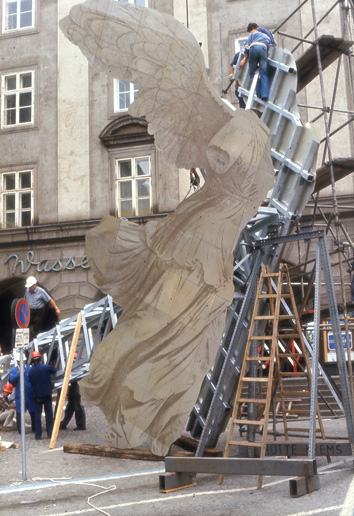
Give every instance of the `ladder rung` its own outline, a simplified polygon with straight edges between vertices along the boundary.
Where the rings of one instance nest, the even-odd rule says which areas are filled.
[[[268,315],[266,316],[254,316],[253,320],[272,320],[276,317],[272,315]]]
[[[309,414],[310,412],[310,410],[308,409],[299,409],[293,408],[295,409],[286,409],[286,413],[299,414]]]
[[[304,432],[309,432],[309,430],[308,428],[292,427],[287,427],[287,430],[290,431]],[[315,430],[317,434],[321,432],[321,428],[320,430],[319,428]]]
[[[293,358],[295,359],[304,357],[306,356],[302,353],[283,353],[279,352],[278,354],[279,358]]]
[[[291,339],[298,338],[301,336],[297,333],[289,334],[285,334],[279,333],[278,332],[277,337],[285,340],[291,338]]]
[[[269,378],[265,377],[244,377],[242,380],[242,381],[247,382],[264,382],[264,383],[269,381]]]
[[[305,376],[304,372],[281,372],[280,375],[284,377],[303,377]]]
[[[273,336],[268,335],[265,335],[261,336],[253,336],[249,339],[253,341],[254,340],[272,340],[273,338]]]
[[[281,320],[290,319],[295,319],[295,315],[293,314],[289,314],[285,315],[279,315],[279,319]]]
[[[267,400],[265,398],[261,399],[251,398],[240,398],[238,401],[242,403],[261,403],[265,404]]]
[[[256,426],[263,425],[263,421],[256,420],[240,419],[233,419],[233,423],[241,424],[250,425]]]
[[[256,297],[258,297],[258,299],[263,298],[277,298],[277,294],[260,294],[260,295]],[[282,299],[286,298],[289,299],[291,297],[290,294],[286,293],[284,293],[280,295],[281,300]]]
[[[283,394],[284,396],[291,397],[291,396],[296,397],[308,397],[310,396],[310,392],[308,391],[285,391],[284,389]]]
[[[264,278],[273,277],[279,277],[279,273],[264,273],[263,276]]]
[[[264,357],[259,356],[257,357],[249,357],[244,360],[249,361],[269,361],[270,359],[270,357],[268,357],[262,356]]]
[[[262,447],[262,443],[261,442],[257,442],[239,441],[230,441],[230,443],[228,444],[240,446],[259,447]]]

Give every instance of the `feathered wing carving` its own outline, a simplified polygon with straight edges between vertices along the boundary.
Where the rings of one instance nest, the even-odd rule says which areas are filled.
[[[234,247],[240,232],[253,215],[273,184],[273,170],[270,154],[270,134],[265,125],[250,111],[239,110],[233,113],[218,99],[208,83],[200,47],[190,32],[174,18],[134,5],[107,0],[91,0],[72,8],[68,17],[61,21],[61,27],[70,40],[81,48],[93,66],[117,77],[141,85],[138,100],[129,108],[132,114],[146,117],[164,159],[181,167],[199,166],[207,169],[207,180],[201,190],[181,203],[173,213],[157,222],[149,222],[142,226],[126,220],[109,217],[87,235],[87,253],[98,287],[125,307],[117,326],[97,348],[91,360],[89,378],[83,381],[83,391],[102,408],[110,424],[109,441],[122,448],[147,446],[158,455],[166,454],[171,444],[183,431],[205,374],[212,364],[223,332],[226,308],[233,299],[232,260]]]
[[[69,16],[60,21],[60,27],[69,39],[81,49],[93,66],[113,76],[140,85],[138,97],[128,111],[134,116],[145,116],[149,124],[149,132],[154,135],[157,148],[163,153],[164,160],[183,168],[201,167],[206,168],[207,164],[205,157],[206,149],[211,139],[232,117],[232,113],[218,97],[210,86],[201,49],[193,34],[172,16],[131,4],[109,0],[90,0],[73,8]]]

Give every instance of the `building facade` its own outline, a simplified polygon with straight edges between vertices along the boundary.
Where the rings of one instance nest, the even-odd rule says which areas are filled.
[[[33,275],[57,302],[64,318],[71,315],[87,304],[105,295],[97,290],[85,254],[85,233],[107,214],[127,217],[140,223],[173,211],[188,187],[189,175],[164,164],[154,144],[154,137],[148,134],[146,120],[131,118],[126,111],[138,92],[136,86],[96,72],[77,48],[68,41],[60,31],[58,22],[78,2],[71,0],[2,0],[0,7],[2,56],[0,74],[1,87],[0,168],[1,221],[0,260],[0,343],[5,353],[12,347],[11,303],[13,299],[23,297],[26,276]],[[149,0],[134,0],[141,5],[147,5]]]
[[[128,116],[127,109],[137,94],[138,86],[100,73],[93,69],[77,47],[71,44],[60,31],[58,22],[78,0],[1,0],[0,8],[2,57],[0,67],[1,94],[0,161],[0,341],[4,352],[12,348],[11,304],[14,298],[23,297],[25,278],[30,275],[36,276],[40,285],[47,289],[61,309],[63,318],[72,315],[85,305],[104,296],[97,290],[85,252],[85,234],[107,214],[126,217],[141,223],[173,211],[186,194],[189,186],[189,174],[165,164],[155,146],[153,136],[148,133],[146,120]],[[249,21],[255,21],[273,30],[299,5],[298,1],[258,0],[256,10],[250,11],[251,2],[245,0],[125,0],[173,15],[189,27],[201,45],[213,85],[219,92],[227,86],[230,62],[240,43],[247,37],[246,28]],[[312,20],[310,10],[296,14],[282,30],[304,36]],[[339,156],[353,155],[353,137],[351,126],[336,141]],[[344,15],[340,12],[332,16],[325,30],[334,35],[348,31]],[[353,108],[353,83],[348,81],[348,74],[342,78],[345,85],[341,98],[344,106]],[[304,105],[318,103],[318,86],[310,85],[299,97]],[[294,41],[284,36],[278,36],[278,44],[291,49]],[[343,196],[353,192],[353,178],[347,178],[343,190]],[[333,2],[315,0],[321,15]],[[333,82],[331,69],[326,71],[329,89]],[[303,109],[304,118],[311,119],[310,109]],[[236,99],[231,89],[228,100],[235,104]]]

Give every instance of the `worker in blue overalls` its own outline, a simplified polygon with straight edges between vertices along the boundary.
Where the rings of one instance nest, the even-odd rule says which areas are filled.
[[[51,377],[57,370],[56,368],[50,365],[42,363],[41,355],[38,351],[34,351],[31,355],[32,366],[29,372],[29,378],[32,388],[35,413],[35,439],[41,439],[42,433],[41,419],[42,409],[44,407],[46,422],[46,429],[48,438],[50,438],[52,433],[53,423],[52,394]]]
[[[17,350],[17,365],[10,371],[9,381],[15,388],[16,417],[17,429],[20,434],[21,432],[21,399],[20,394],[21,390],[20,385],[20,360],[19,353]],[[23,355],[24,365],[24,384],[25,406],[25,410],[28,410],[31,418],[31,422],[32,432],[35,432],[35,417],[33,397],[32,392],[32,388],[31,384],[29,380],[29,376],[30,366],[25,363],[27,359],[24,353]]]

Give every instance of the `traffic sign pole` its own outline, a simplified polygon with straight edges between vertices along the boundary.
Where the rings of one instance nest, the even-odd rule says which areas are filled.
[[[25,428],[25,396],[24,373],[24,362],[23,357],[24,349],[27,349],[29,344],[29,331],[28,327],[30,320],[30,309],[27,300],[23,298],[16,303],[14,311],[15,320],[19,328],[16,330],[15,341],[15,347],[20,351],[20,404],[21,422],[20,426],[21,430],[22,465],[22,476],[23,480],[27,480],[26,469],[26,451]]]
[[[24,352],[23,347],[20,350],[20,392],[21,414],[21,441],[22,447],[21,445],[22,451],[22,476],[23,480],[27,480],[26,471],[26,452],[25,429],[25,398],[24,375],[24,369],[23,352]]]

